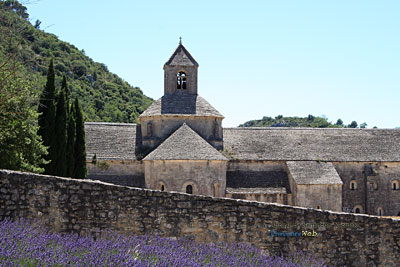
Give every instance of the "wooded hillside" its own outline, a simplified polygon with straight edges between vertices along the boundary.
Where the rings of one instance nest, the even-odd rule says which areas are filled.
[[[109,72],[105,64],[94,62],[90,57],[86,56],[84,51],[79,49],[73,45],[60,40],[57,36],[47,33],[40,29],[40,21],[36,21],[33,25],[29,21],[29,16],[25,7],[16,1],[0,0],[0,64],[9,61],[11,57],[14,62],[20,63],[22,70],[27,78],[33,82],[32,90],[42,90],[45,83],[49,62],[53,57],[55,70],[57,88],[60,88],[63,74],[67,76],[68,84],[72,99],[78,96],[83,110],[85,121],[130,122],[136,122],[137,117],[152,103],[152,99],[144,95],[140,88],[132,86],[115,74]]]

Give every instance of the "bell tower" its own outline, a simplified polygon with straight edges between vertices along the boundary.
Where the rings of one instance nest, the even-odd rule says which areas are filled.
[[[181,38],[179,44],[175,51],[169,59],[164,65],[164,95],[183,94],[198,95],[198,69],[199,65],[196,61],[184,46],[183,46]]]
[[[216,149],[223,149],[223,136],[222,121],[224,117],[203,98],[198,93],[198,69],[199,65],[196,61],[184,46],[180,40],[179,44],[170,58],[164,65],[164,94],[161,98],[157,100],[140,115],[138,119],[142,141],[140,146],[145,147],[151,150],[157,147],[161,144],[173,133],[185,123],[195,132]]]

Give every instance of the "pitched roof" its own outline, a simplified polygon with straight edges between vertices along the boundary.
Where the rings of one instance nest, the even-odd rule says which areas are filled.
[[[136,124],[111,123],[93,122],[85,122],[86,148],[86,155],[88,160],[91,160],[94,154],[96,154],[97,159],[110,160],[135,160],[136,140],[137,136],[136,129]]]
[[[305,161],[310,160],[339,162],[370,161],[400,161],[400,129],[349,129],[327,128],[323,129],[317,128],[274,128],[226,128],[223,130],[224,142],[224,146],[235,158],[245,160],[258,160]]]
[[[288,193],[286,188],[284,187],[273,187],[253,188],[234,188],[226,187],[226,193],[229,194],[284,194]]]
[[[290,174],[298,185],[303,184],[307,185],[314,184],[343,184],[341,179],[336,170],[331,162],[304,161],[287,161],[286,164],[288,168],[289,176]]]
[[[169,114],[172,115],[180,115],[205,116],[224,117],[204,99],[200,95],[184,94],[167,94],[162,97],[156,101],[138,117],[161,115]]]
[[[207,142],[194,131],[185,123],[178,129],[154,150],[150,154],[146,156],[143,160],[227,160],[226,158]]]
[[[184,46],[180,43],[174,52],[169,59],[165,64],[165,65],[178,66],[194,66],[198,67],[199,65],[196,61]]]

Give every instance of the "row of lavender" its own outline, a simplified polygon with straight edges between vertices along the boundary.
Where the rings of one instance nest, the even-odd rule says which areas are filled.
[[[243,243],[226,244],[220,243],[206,244],[184,239],[176,240],[151,236],[126,236],[113,232],[103,233],[100,237],[95,239],[91,236],[81,237],[75,234],[64,234],[48,232],[40,224],[22,220],[18,221],[5,220],[0,223],[0,266],[160,266],[233,266],[249,267],[260,266],[325,266],[322,261],[314,259],[308,255],[300,253],[287,257],[272,257],[264,255],[256,248]]]

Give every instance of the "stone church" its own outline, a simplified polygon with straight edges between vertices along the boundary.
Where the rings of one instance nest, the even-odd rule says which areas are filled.
[[[224,117],[203,98],[198,93],[198,64],[181,42],[164,66],[164,95],[139,116],[137,124],[105,123],[89,122],[85,123],[88,170],[88,178],[117,184],[168,191],[175,191],[193,194],[270,202],[311,208],[379,215],[400,216],[400,130],[392,129],[284,128],[222,128],[222,122]]]

